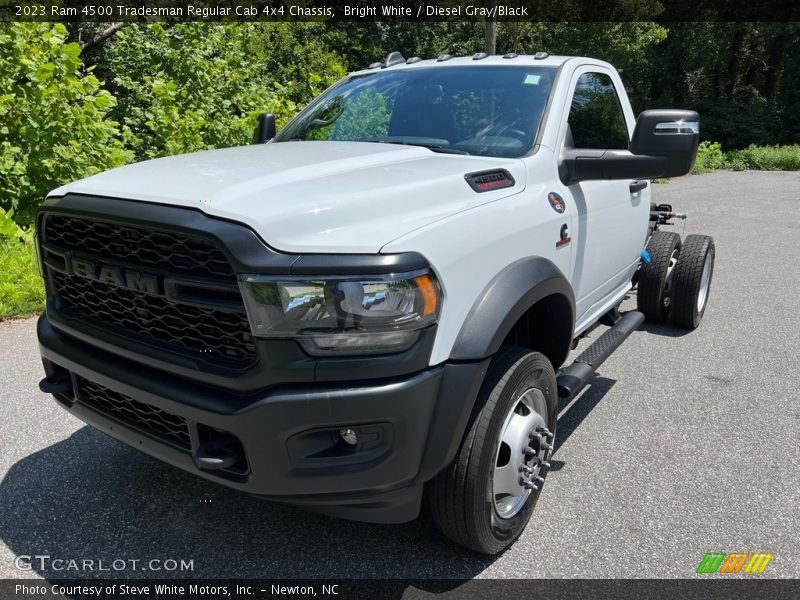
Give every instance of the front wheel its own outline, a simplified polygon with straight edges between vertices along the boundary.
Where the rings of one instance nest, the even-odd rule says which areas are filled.
[[[557,413],[556,379],[552,364],[542,354],[511,346],[504,346],[493,359],[480,392],[477,405],[479,409],[464,439],[454,462],[430,483],[430,497],[433,517],[442,533],[461,545],[484,554],[495,554],[513,542],[525,528],[540,494],[549,466],[548,460],[552,451]]]

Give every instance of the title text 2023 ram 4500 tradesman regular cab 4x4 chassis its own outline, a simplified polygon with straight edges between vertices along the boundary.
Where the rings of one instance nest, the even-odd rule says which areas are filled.
[[[645,319],[695,328],[704,314],[713,268],[714,244],[707,236],[680,236],[658,229],[674,216],[670,206],[650,204],[649,178],[688,174],[698,146],[698,114],[683,110],[649,110],[635,118],[617,71],[607,63],[588,58],[508,55],[422,60],[391,53],[386,60],[340,80],[301,112],[277,135],[273,116],[261,115],[253,145],[164,158],[126,166],[54,190],[43,203],[38,219],[38,246],[47,289],[47,310],[37,326],[46,375],[40,386],[75,416],[122,441],[168,463],[239,490],[347,518],[377,522],[404,522],[417,517],[425,490],[435,519],[446,536],[471,549],[495,554],[523,531],[545,482],[554,441],[558,403],[576,395],[604,359]],[[570,365],[562,366],[575,342],[600,321],[612,326]],[[620,315],[618,306],[635,284],[639,309]]]

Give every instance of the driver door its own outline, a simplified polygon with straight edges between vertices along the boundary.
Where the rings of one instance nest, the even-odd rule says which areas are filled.
[[[597,180],[578,183],[565,187],[575,211],[573,226],[573,284],[576,295],[576,329],[595,319],[613,294],[630,281],[645,240],[648,218],[642,211],[649,211],[649,200],[645,202],[644,194],[637,190],[632,192],[632,180]],[[566,126],[563,130],[562,148],[628,150],[634,115],[624,100],[631,119],[626,118],[626,113],[611,74],[599,67],[585,67],[576,71],[571,82],[571,96]]]

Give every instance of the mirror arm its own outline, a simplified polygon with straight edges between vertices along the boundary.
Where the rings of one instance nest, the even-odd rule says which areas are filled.
[[[668,159],[662,156],[635,155],[627,151],[570,149],[564,151],[561,159],[560,178],[565,185],[572,185],[581,181],[592,180],[640,179],[653,179],[663,176],[666,171]]]
[[[276,129],[275,116],[271,113],[263,113],[257,116],[257,123],[252,142],[254,144],[262,144],[267,142],[274,138],[277,134]]]

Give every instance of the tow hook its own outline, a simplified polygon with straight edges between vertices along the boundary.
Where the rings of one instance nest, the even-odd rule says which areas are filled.
[[[227,469],[238,463],[243,457],[237,439],[230,437],[222,437],[201,443],[194,453],[193,457],[194,461],[198,468],[205,470],[216,470]]]
[[[71,391],[72,387],[72,383],[68,375],[65,377],[59,374],[57,375],[51,375],[43,379],[39,383],[39,387],[41,391],[48,394],[63,393]]]

